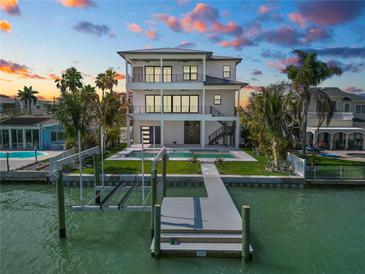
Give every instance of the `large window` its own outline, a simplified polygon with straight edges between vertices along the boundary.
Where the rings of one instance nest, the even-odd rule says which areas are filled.
[[[198,113],[199,107],[199,96],[197,95],[165,95],[164,98],[164,112],[167,113]]]
[[[365,113],[365,105],[356,105],[356,113]]]
[[[198,66],[194,65],[190,66],[184,66],[183,69],[183,80],[186,81],[194,80],[198,80]]]
[[[230,78],[231,76],[231,66],[227,65],[224,65],[223,68],[223,78]]]
[[[51,141],[54,142],[62,142],[63,140],[63,132],[61,131],[52,131],[51,134]]]
[[[161,69],[160,66],[146,66],[145,69],[145,82],[160,82]],[[163,82],[171,82],[172,80],[172,67],[170,66],[164,66],[163,69]]]
[[[9,140],[10,142],[9,135],[9,130],[7,129],[5,129],[0,131],[0,148],[3,149],[9,149],[10,145],[9,147]]]
[[[145,112],[148,113],[152,113],[161,112],[161,108],[160,95],[146,95],[145,100]]]

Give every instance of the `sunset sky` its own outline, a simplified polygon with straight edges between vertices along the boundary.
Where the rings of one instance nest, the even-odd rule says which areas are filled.
[[[0,0],[1,15],[0,20],[0,94],[13,95],[25,85],[31,85],[44,97],[51,98],[59,95],[53,81],[68,67],[74,66],[82,72],[86,83],[93,83],[97,74],[112,66],[120,75],[117,91],[124,91],[124,63],[116,52],[122,50],[158,47],[179,47],[214,51],[215,54],[243,57],[243,61],[238,67],[237,76],[239,80],[247,82],[252,86],[264,85],[287,78],[281,71],[283,67],[296,61],[291,52],[295,48],[317,51],[320,59],[343,68],[344,75],[327,80],[322,86],[337,86],[349,92],[360,93],[365,90],[365,1],[310,1],[300,2],[278,1],[220,1],[198,2],[185,0],[169,1],[149,1],[37,0],[32,1]]]

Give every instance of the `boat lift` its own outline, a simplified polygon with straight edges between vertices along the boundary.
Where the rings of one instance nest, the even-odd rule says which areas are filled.
[[[71,205],[70,210],[78,212],[93,212],[97,211],[106,212],[122,212],[126,211],[147,212],[151,212],[151,235],[153,235],[154,219],[154,208],[157,202],[159,191],[162,192],[162,197],[166,197],[166,170],[168,157],[166,147],[162,147],[152,160],[151,171],[151,186],[145,186],[144,181],[144,169],[142,176],[142,184],[139,184],[136,179],[130,186],[123,181],[118,182],[116,186],[106,186],[103,179],[100,181],[100,148],[98,146],[88,149],[61,159],[56,162],[56,174],[59,220],[59,232],[60,238],[66,238],[65,213],[63,170],[64,166],[84,159],[89,157],[93,157],[94,175],[94,190],[95,196],[84,204],[83,187],[83,182],[80,177],[80,205]],[[137,205],[127,205],[128,201],[132,194],[132,192],[141,191],[141,204]],[[109,203],[115,195],[122,191],[126,191],[116,204],[110,205]],[[158,184],[157,165],[162,159],[162,174],[160,182]],[[146,205],[150,197],[151,205]],[[148,190],[148,194],[145,196],[145,190]],[[80,163],[80,168],[83,167]]]

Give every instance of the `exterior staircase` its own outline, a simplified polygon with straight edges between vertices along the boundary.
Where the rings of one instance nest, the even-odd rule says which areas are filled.
[[[226,145],[228,144],[227,142],[227,138],[228,136],[229,144],[232,145],[233,145],[234,127],[234,122],[232,121],[218,121],[222,126],[215,131],[209,135],[208,139],[209,141],[209,145],[212,145],[219,141],[222,137],[223,139],[223,144]],[[212,116],[219,117],[224,116],[224,114],[222,113],[214,107],[210,105],[210,114],[212,114]]]

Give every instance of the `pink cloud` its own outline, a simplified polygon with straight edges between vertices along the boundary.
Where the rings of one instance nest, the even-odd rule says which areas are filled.
[[[304,35],[303,42],[308,43],[319,41],[321,41],[329,39],[331,36],[327,29],[316,27],[312,27],[314,28],[309,28],[307,31]]]
[[[298,58],[296,57],[290,57],[277,61],[268,61],[267,64],[270,67],[278,70],[282,72],[286,69],[287,66],[293,65],[297,64],[298,60]]]
[[[62,0],[58,1],[64,6],[66,7],[70,7],[85,8],[94,6],[96,4],[91,0]]]
[[[195,43],[187,41],[183,41],[178,45],[175,47],[180,48],[191,48],[195,47]]]
[[[292,13],[288,14],[289,19],[293,22],[297,24],[302,28],[305,28],[305,20],[304,18],[300,13],[296,12],[297,13]]]
[[[273,10],[273,6],[267,5],[260,5],[258,11],[258,13],[262,15],[262,14],[266,14],[272,11]]]
[[[349,87],[345,89],[347,90],[344,91],[352,93],[362,92],[364,91],[363,89],[352,86]]]
[[[0,71],[5,73],[19,76],[20,78],[39,79],[43,79],[41,80],[47,79],[47,78],[37,74],[31,72],[31,70],[25,65],[23,65],[9,61],[4,60],[0,58]]]
[[[141,27],[139,27],[141,26],[135,23],[131,23],[127,25],[128,29],[133,32],[138,32],[136,33],[141,32],[143,31]]]
[[[176,32],[181,32],[183,29],[180,21],[177,17],[166,14],[156,14],[156,17],[161,20],[164,24],[172,30]]]
[[[219,42],[219,44],[220,46],[225,48],[226,47],[232,47],[236,49],[236,50],[240,50],[243,46],[248,46],[253,45],[253,42],[244,37],[240,37],[232,40],[223,40]]]
[[[146,31],[146,33],[145,33],[147,38],[152,39],[157,39],[158,36],[157,35],[156,31],[151,29],[151,30]]]
[[[212,27],[212,31],[218,33],[226,33],[240,35],[243,31],[242,27],[237,24],[236,23],[231,21],[229,22],[225,25],[217,21],[218,22],[214,22]]]
[[[8,21],[4,20],[0,20],[0,30],[2,30],[4,32],[10,32],[12,27],[11,28],[11,24]]]
[[[0,3],[0,9],[4,11],[6,13],[12,15],[20,15],[21,13],[18,5],[18,1],[16,0],[1,0]]]

